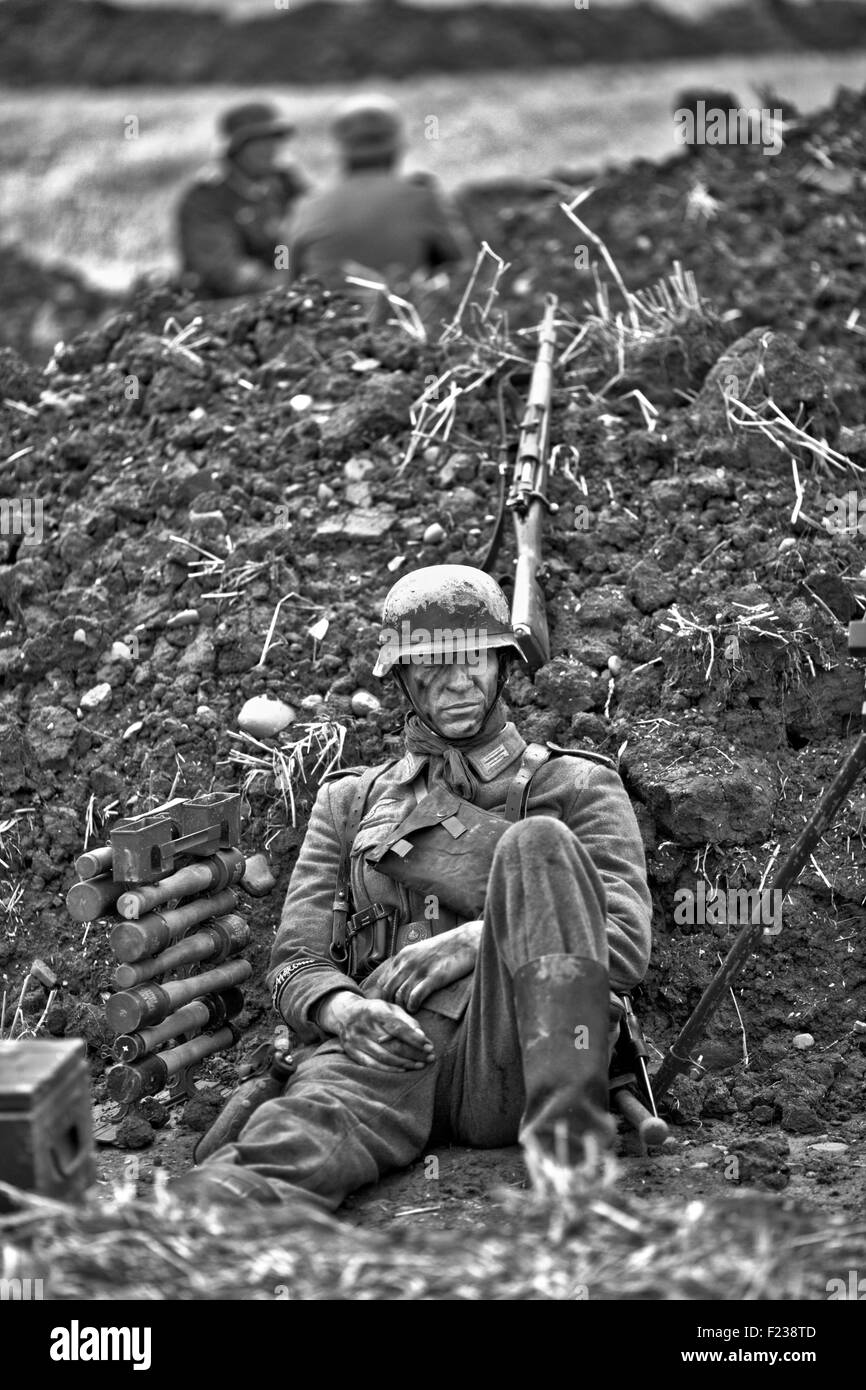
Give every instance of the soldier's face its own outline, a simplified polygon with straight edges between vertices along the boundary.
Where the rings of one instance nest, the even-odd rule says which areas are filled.
[[[498,659],[495,650],[471,652],[469,662],[464,655],[456,655],[453,661],[424,664],[407,664],[400,669],[423,719],[444,737],[457,739],[471,736],[479,730],[495,693],[498,671]]]
[[[245,173],[252,177],[262,176],[271,173],[276,166],[277,156],[282,143],[282,137],[268,136],[247,141],[236,154],[235,159]]]

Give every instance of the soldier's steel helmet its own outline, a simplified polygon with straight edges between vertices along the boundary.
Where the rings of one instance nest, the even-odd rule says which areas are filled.
[[[398,105],[388,96],[369,94],[346,99],[337,109],[332,125],[332,133],[346,155],[353,157],[360,156],[367,157],[396,155],[403,145],[403,126]]]
[[[468,566],[447,564],[421,568],[405,575],[392,587],[385,599],[379,638],[380,650],[372,674],[382,678],[400,661],[434,657],[451,656],[484,648],[512,648],[522,658],[523,654],[513,632],[507,599],[498,584],[482,571]]]
[[[226,153],[231,156],[250,141],[261,138],[280,138],[294,134],[297,128],[290,122],[281,117],[275,106],[265,102],[251,102],[236,106],[225,112],[220,121],[220,130],[226,141]]]

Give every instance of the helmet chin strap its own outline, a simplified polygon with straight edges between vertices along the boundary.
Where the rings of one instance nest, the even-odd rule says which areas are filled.
[[[484,718],[476,733],[462,738],[448,737],[448,742],[458,747],[476,740],[482,735],[486,725],[497,705],[510,673],[511,654],[501,650],[498,654],[498,669],[496,689],[485,709]],[[446,738],[442,731],[431,724],[419,707],[405,680],[401,665],[397,664],[391,669],[393,675],[414,712],[429,731],[440,738]]]

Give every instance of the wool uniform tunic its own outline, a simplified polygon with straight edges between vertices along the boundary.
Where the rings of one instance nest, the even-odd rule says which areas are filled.
[[[342,284],[347,269],[353,272],[362,269],[384,276],[388,282],[401,282],[418,271],[431,272],[460,260],[464,250],[456,220],[431,177],[421,174],[402,176],[389,172],[360,171],[351,173],[332,188],[315,194],[300,203],[292,225],[290,262],[293,276],[309,275],[334,288]]]
[[[249,179],[229,159],[223,168],[202,174],[183,196],[178,209],[178,232],[184,280],[202,297],[231,297],[248,292],[266,281],[266,271],[275,271],[278,246],[287,245],[286,220],[297,199],[309,189],[309,182],[298,169],[286,166],[261,179]]]
[[[618,774],[588,758],[559,754],[541,766],[534,775],[526,815],[555,817],[569,828],[589,854],[605,887],[608,953],[612,989],[628,990],[643,980],[651,949],[651,900],[646,881],[645,856],[634,812]],[[276,1008],[302,1043],[325,1037],[314,1021],[315,1012],[325,997],[336,989],[350,989],[360,994],[362,989],[342,974],[330,958],[333,898],[342,844],[341,834],[357,784],[352,773],[321,787],[286,897],[268,976]],[[416,803],[412,785],[428,758],[411,752],[374,782],[353,846],[351,860],[352,910],[358,911],[376,902],[400,912],[400,922],[425,918],[425,896],[411,892],[365,863],[365,854],[404,820]],[[475,803],[484,809],[501,813],[527,743],[511,722],[485,744],[465,755],[479,783]],[[431,923],[435,934],[457,924],[453,916],[441,910]],[[471,988],[471,976],[459,983],[464,1007]]]
[[[427,997],[414,1016],[435,1047],[435,1061],[417,1070],[378,1070],[353,1061],[334,1037],[306,1050],[283,1095],[259,1107],[234,1143],[217,1150],[203,1167],[220,1169],[224,1180],[239,1165],[262,1192],[335,1210],[350,1192],[414,1161],[430,1142],[457,1141],[482,1148],[516,1142],[526,1098],[512,979],[530,961],[579,971],[587,960],[609,969],[612,988],[629,989],[643,978],[649,960],[651,908],[641,838],[627,794],[617,773],[584,757],[554,757],[534,774],[526,819],[510,824],[493,852],[479,951],[472,973]],[[279,1012],[302,1042],[315,1044],[325,1036],[314,1019],[321,1002],[336,989],[372,994],[386,962],[360,984],[348,979],[331,960],[332,909],[344,828],[358,778],[350,773],[321,787],[287,895],[268,976]],[[375,782],[352,850],[352,908],[356,911],[378,900],[408,922],[423,917],[423,900],[365,864],[365,852],[401,823],[416,804],[413,785],[428,758],[409,753]],[[478,781],[475,804],[501,812],[526,745],[512,723],[464,755]],[[440,914],[433,931],[447,930],[448,916]]]

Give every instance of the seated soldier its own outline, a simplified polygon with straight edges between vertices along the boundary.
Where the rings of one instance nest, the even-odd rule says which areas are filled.
[[[290,263],[294,276],[308,275],[335,289],[342,285],[347,273],[382,279],[400,291],[417,271],[428,275],[459,263],[468,249],[465,235],[430,175],[420,173],[401,176],[397,169],[405,140],[397,105],[384,97],[365,96],[343,103],[331,128],[340,149],[343,177],[335,186],[304,199],[297,209],[291,231]]]
[[[172,1186],[179,1196],[204,1200],[298,1200],[334,1210],[350,1192],[414,1161],[432,1143],[450,1140],[484,1149],[520,1141],[570,1164],[613,1138],[607,1086],[612,1020],[611,989],[631,990],[645,975],[650,951],[651,905],[639,828],[621,780],[600,754],[550,756],[547,747],[527,745],[499,702],[512,662],[520,656],[504,594],[490,576],[469,567],[443,564],[401,577],[386,598],[376,675],[395,679],[408,703],[404,756],[383,767],[335,774],[321,786],[287,895],[269,972],[275,1006],[299,1041],[310,1045],[283,1094],[259,1107],[236,1138]]]
[[[268,103],[249,103],[227,111],[220,124],[226,142],[221,167],[199,177],[183,196],[178,209],[178,233],[184,284],[201,297],[233,297],[286,283],[286,270],[276,268],[278,247],[286,244],[285,221],[297,199],[311,187],[308,180],[295,166],[277,165],[277,155],[285,138],[295,131]]]

